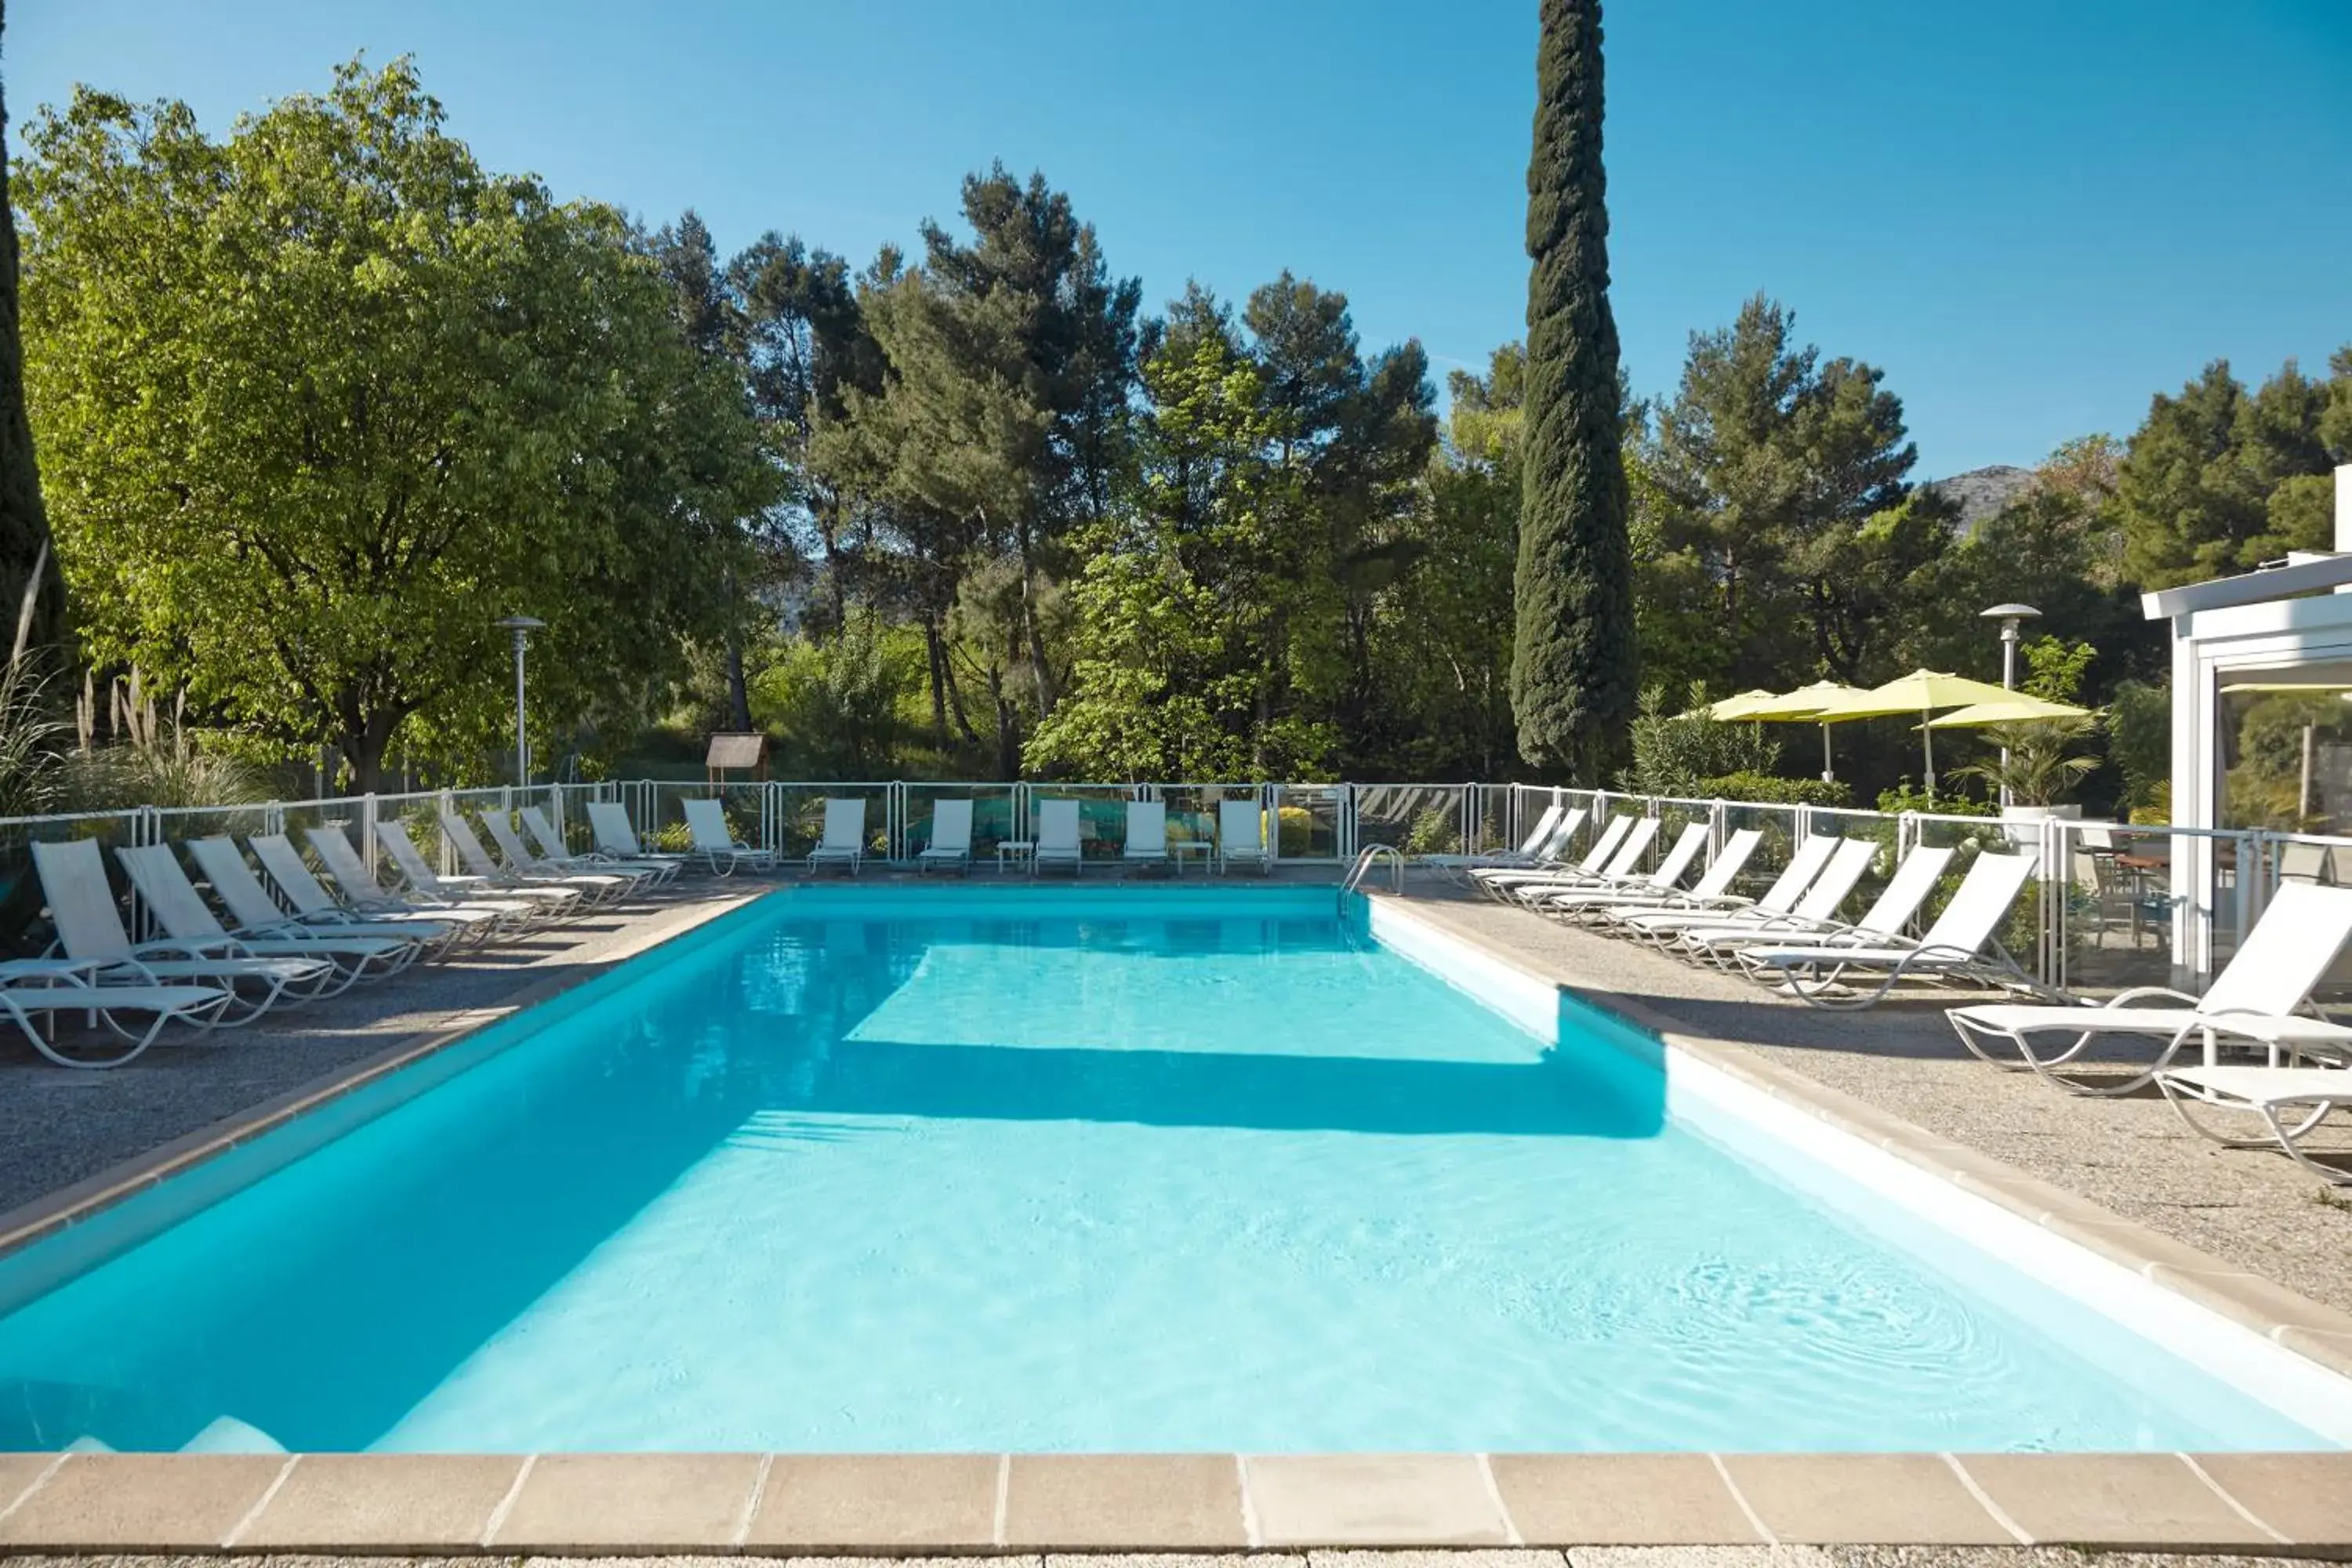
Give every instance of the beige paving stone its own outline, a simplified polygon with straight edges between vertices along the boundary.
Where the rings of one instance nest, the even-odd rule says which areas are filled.
[[[1934,1455],[1768,1455],[1724,1456],[1730,1479],[1773,1537],[1781,1542],[1807,1543],[1882,1543],[2014,1544],[2016,1540],[1978,1500],[1949,1466]]]
[[[207,1551],[216,1547],[262,1497],[290,1461],[280,1455],[76,1455],[68,1458],[41,1487],[0,1521],[0,1546],[37,1546],[52,1550]]]
[[[2145,1270],[2149,1279],[2197,1300],[2238,1321],[2253,1324],[2267,1333],[2279,1325],[2327,1333],[2342,1333],[2352,1328],[2352,1317],[2303,1296],[2259,1275],[2234,1271],[2213,1271],[2172,1268],[2159,1263]]]
[[[1143,1553],[1094,1552],[1074,1554],[1050,1553],[1043,1558],[1043,1568],[1309,1568],[1307,1554],[1252,1551],[1244,1552]]]
[[[2262,1521],[2299,1544],[2352,1549],[2352,1451],[2326,1453],[2263,1454],[2227,1454],[2198,1457],[2198,1463],[2225,1491]]]
[[[1015,1455],[1011,1461],[1005,1504],[1004,1543],[1013,1548],[1165,1550],[1248,1546],[1238,1467],[1231,1455],[1192,1454],[1169,1456]]]
[[[1762,1539],[1708,1458],[1699,1454],[1547,1455],[1491,1455],[1489,1464],[1510,1520],[1524,1541],[1534,1544],[1581,1545],[1597,1543],[1638,1545],[1762,1543]]]
[[[2229,1507],[2176,1456],[2162,1454],[2089,1455],[2005,1454],[1960,1457],[1960,1463],[2000,1509],[2037,1542],[2154,1547],[2185,1545],[2272,1551],[2279,1544]]]
[[[2276,1331],[2272,1337],[2280,1344],[2337,1372],[2352,1377],[2352,1332],[2342,1333],[2313,1331],[2289,1326]]]
[[[551,1455],[537,1458],[488,1544],[509,1552],[560,1553],[579,1551],[731,1551],[746,1521],[761,1460],[757,1455],[629,1454]]]
[[[0,1453],[0,1510],[5,1510],[16,1502],[32,1485],[57,1462],[57,1455],[38,1453]]]
[[[1558,1550],[1509,1548],[1506,1549],[1425,1550],[1329,1549],[1309,1552],[1305,1558],[1310,1568],[1566,1568],[1566,1555]]]
[[[934,1556],[822,1556],[766,1559],[767,1563],[782,1563],[785,1568],[1045,1568],[1049,1560],[1038,1554],[1020,1555],[990,1555],[982,1560],[967,1555]],[[612,1559],[601,1559],[583,1564],[580,1568],[633,1568]],[[637,1565],[634,1568],[676,1568],[678,1559],[665,1558]],[[1090,1558],[1083,1561],[1110,1563],[1121,1561],[1116,1558]],[[740,1562],[723,1568],[740,1568]]]
[[[1507,1528],[1474,1457],[1465,1455],[1249,1456],[1246,1466],[1250,1497],[1263,1542],[1271,1545],[1507,1545]]]
[[[1001,1459],[993,1455],[787,1456],[774,1458],[744,1542],[746,1550],[929,1547],[984,1550],[992,1546]]]
[[[301,1457],[270,1499],[230,1542],[242,1551],[337,1550],[416,1551],[478,1545],[496,1508],[509,1494],[524,1461],[518,1456],[375,1455],[318,1454]]]

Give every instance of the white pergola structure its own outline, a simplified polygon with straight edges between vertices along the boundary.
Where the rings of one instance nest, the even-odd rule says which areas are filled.
[[[2148,593],[2142,597],[2146,616],[2168,623],[2171,636],[2171,820],[2176,826],[2213,830],[2241,825],[2229,819],[2225,792],[2226,758],[2231,737],[2225,694],[2307,688],[2315,692],[2352,692],[2352,464],[2336,469],[2334,550],[2294,554],[2284,563],[2240,575]],[[2225,851],[2208,839],[2185,838],[2175,843],[2171,861],[2175,965],[2188,975],[2210,973],[2216,899],[2237,898],[2242,921],[2259,912],[2257,879],[2223,878]],[[2306,805],[2312,792],[2310,744],[2306,731],[2304,790]]]

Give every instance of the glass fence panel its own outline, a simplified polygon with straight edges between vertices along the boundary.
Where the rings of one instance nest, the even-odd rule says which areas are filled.
[[[1470,836],[1466,848],[1471,854],[1518,848],[1519,837],[1512,833],[1508,791],[1496,786],[1475,784],[1470,785]]]
[[[967,800],[972,804],[971,849],[974,864],[998,859],[998,846],[1023,837],[1017,817],[1018,785],[1007,783],[968,783],[926,782],[903,784],[904,805],[900,851],[902,858],[910,858],[931,845],[936,807],[940,801]]]
[[[47,946],[54,935],[43,912],[46,901],[29,850],[34,842],[93,838],[101,845],[109,879],[128,918],[134,914],[125,877],[112,852],[115,847],[145,841],[145,826],[137,811],[58,814],[0,821],[0,951],[13,956],[33,956]]]
[[[1783,805],[1736,802],[1725,804],[1721,826],[1726,837],[1741,831],[1756,831],[1759,841],[1733,886],[1740,896],[1754,897],[1768,889],[1787,866],[1798,838],[1799,816],[1795,808]]]
[[[1081,858],[1085,860],[1118,860],[1123,857],[1127,830],[1127,804],[1139,797],[1136,786],[1118,784],[1029,784],[1025,838],[1034,842],[1037,836],[1037,803],[1047,800],[1073,800],[1079,804]]]
[[[1349,805],[1349,786],[1321,784],[1284,784],[1274,786],[1279,837],[1277,858],[1283,861],[1335,862],[1352,852],[1346,839],[1344,824]]]
[[[1230,784],[1171,784],[1153,786],[1166,809],[1167,832],[1172,858],[1181,871],[1187,861],[1203,862],[1215,852],[1220,805],[1228,802],[1261,802],[1264,787],[1255,783]]]
[[[1866,840],[1879,847],[1840,911],[1845,920],[1855,921],[1871,912],[1895,870],[1903,848],[1900,819],[1885,814],[1841,808],[1808,807],[1804,815],[1809,836],[1831,836],[1848,840]],[[1900,929],[1916,933],[1919,923],[1916,911]]]
[[[1450,784],[1392,784],[1353,785],[1356,849],[1381,843],[1411,855],[1464,854],[1468,786]],[[1286,794],[1305,786],[1283,786]]]

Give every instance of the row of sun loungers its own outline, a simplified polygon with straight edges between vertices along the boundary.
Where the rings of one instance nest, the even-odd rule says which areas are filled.
[[[1065,799],[1039,801],[1026,856],[1032,873],[1053,868],[1078,872],[1086,863],[1080,801]],[[1264,808],[1257,800],[1219,802],[1214,855],[1220,872],[1240,866],[1269,871],[1274,858],[1266,838]],[[969,870],[972,858],[973,801],[949,798],[934,804],[928,843],[914,858],[919,871],[944,868]],[[822,837],[806,860],[811,872],[829,864],[856,873],[862,863],[866,837],[866,802],[859,799],[827,799]],[[1126,868],[1168,866],[1171,857],[1165,802],[1125,801],[1125,838],[1116,863]],[[739,845],[736,852],[760,869],[773,867],[756,858],[761,853]],[[718,809],[716,801],[688,801],[687,805]]]
[[[1636,868],[1655,844],[1658,822],[1621,816],[1601,826],[1580,861],[1564,859],[1586,814],[1554,806],[1518,849],[1466,872],[1490,896],[1743,975],[1823,1007],[1869,1007],[1908,979],[1980,984],[2024,994],[2029,1000],[1948,1007],[1947,1015],[1967,1049],[1989,1063],[2037,1073],[2077,1094],[2126,1094],[2154,1084],[2197,1132],[2233,1147],[2273,1144],[2327,1182],[2352,1185],[2352,1171],[2314,1161],[2300,1142],[2336,1107],[2352,1105],[2352,1027],[2323,1016],[2311,998],[2352,940],[2352,888],[2283,882],[2253,929],[2202,996],[2150,985],[2104,1000],[2075,997],[2036,984],[1999,946],[1997,931],[2034,869],[2029,854],[1980,851],[1927,930],[1916,939],[1904,935],[1948,870],[1954,851],[1921,845],[1906,854],[1867,911],[1849,921],[1839,914],[1882,846],[1818,835],[1803,841],[1764,891],[1749,900],[1730,891],[1761,841],[1752,829],[1734,832],[1692,883],[1683,885],[1706,847],[1707,828],[1687,826],[1649,872]],[[2096,1045],[2137,1038],[2152,1042],[2153,1057],[2140,1069],[2087,1079],[2065,1070]],[[2256,1117],[2265,1136],[2243,1141],[2215,1131],[2200,1113],[2221,1107]],[[2257,1063],[2223,1062],[2228,1050],[2258,1055]]]
[[[473,945],[500,942],[669,884],[688,862],[687,857],[616,852],[607,842],[617,833],[635,847],[624,808],[610,805],[595,855],[573,855],[539,808],[525,807],[517,823],[494,811],[479,819],[499,851],[493,858],[466,817],[444,811],[438,826],[466,872],[439,875],[398,820],[375,825],[376,844],[402,879],[396,893],[380,882],[341,826],[308,830],[308,855],[284,834],[255,835],[241,846],[228,836],[116,848],[114,854],[157,935],[135,941],[109,879],[104,852],[96,839],[35,843],[30,848],[57,939],[48,956],[0,963],[0,1011],[43,1056],[64,1066],[103,1068],[135,1059],[173,1022],[204,1031],[247,1025],[279,1007],[332,996]],[[68,1054],[57,1047],[43,1026],[60,1015],[83,1015],[128,1044],[111,1053]],[[209,900],[181,859],[183,849],[211,892]]]

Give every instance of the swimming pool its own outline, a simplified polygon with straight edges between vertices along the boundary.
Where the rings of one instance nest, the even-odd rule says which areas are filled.
[[[0,1446],[421,1450],[1129,1451],[2263,1449],[2335,1446],[2342,1381],[2315,1366],[2301,1409],[2258,1398],[1828,1165],[1721,1093],[1685,1090],[1625,1028],[1566,1004],[1541,1017],[1437,937],[1373,937],[1361,901],[1327,889],[806,889],[776,894],[496,1029],[441,1083],[400,1103],[343,1109],[338,1135],[288,1163],[274,1133],[209,1177],[226,1194],[105,1259],[75,1258],[112,1226],[126,1244],[167,1189],[1,1264]]]

